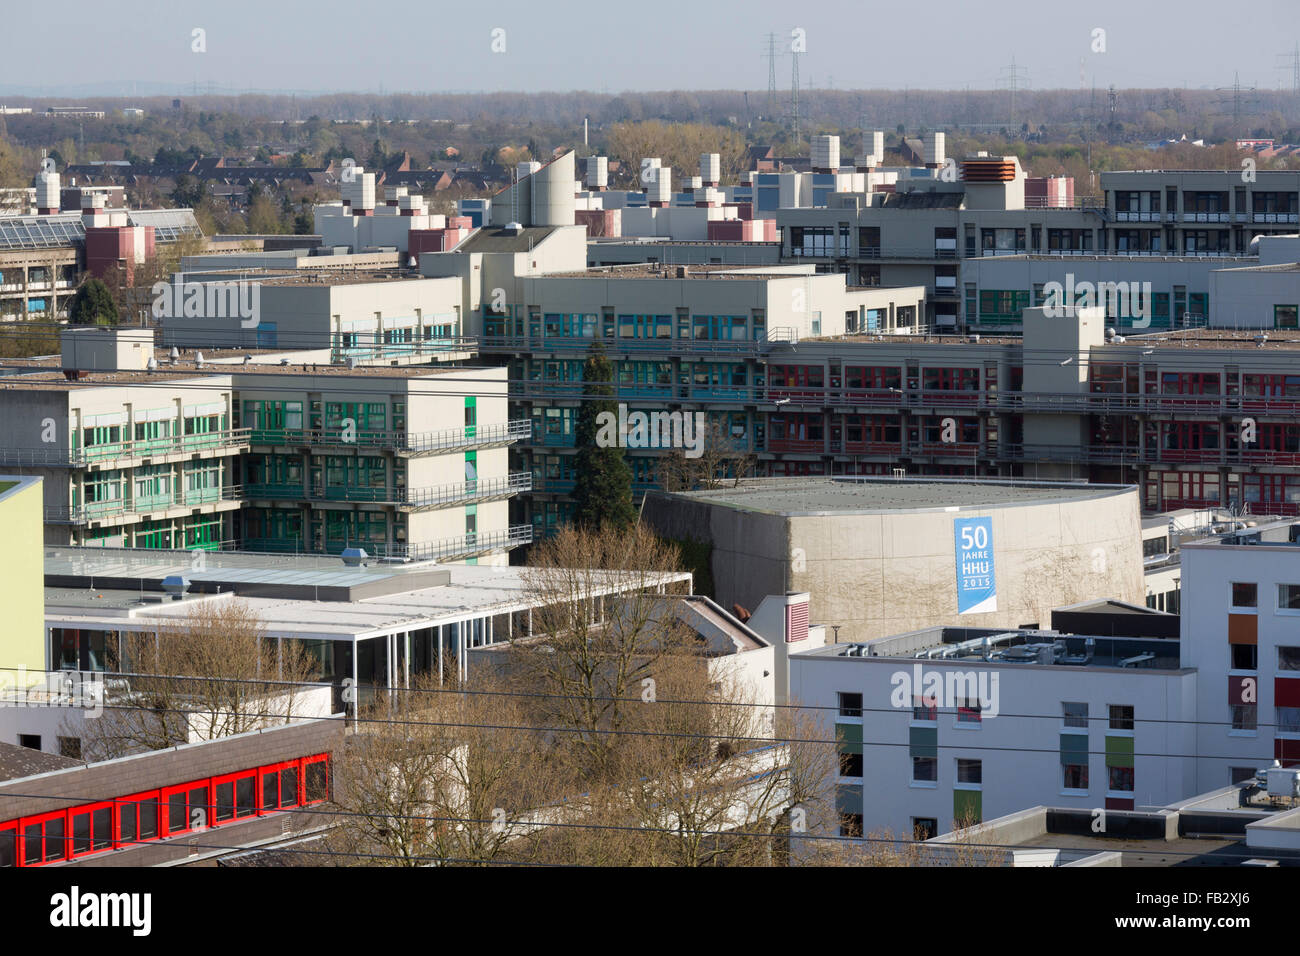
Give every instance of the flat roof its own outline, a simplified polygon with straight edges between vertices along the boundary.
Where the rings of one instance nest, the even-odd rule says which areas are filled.
[[[59,755],[45,753],[39,750],[0,742],[0,781],[7,781],[74,767],[81,765],[81,761]]]
[[[1135,486],[1071,483],[915,478],[759,478],[742,480],[738,486],[677,493],[658,492],[663,495],[747,511],[786,516],[958,511],[1095,499],[1133,492]]]
[[[364,569],[346,568],[338,557],[247,554],[238,552],[207,552],[206,572],[192,571],[190,552],[159,552],[159,557],[139,553],[146,549],[46,548],[47,577],[51,572],[52,551],[55,569],[84,560],[85,586],[54,583],[46,588],[46,619],[56,626],[99,627],[109,630],[147,630],[185,616],[198,601],[239,599],[261,620],[269,636],[332,639],[368,638],[472,618],[529,609],[544,600],[524,567],[420,563],[374,565]],[[258,583],[283,584],[287,574],[299,591],[311,587],[348,586],[349,576],[357,587],[376,576],[386,593],[361,596],[352,600],[316,600],[311,596],[260,596]],[[158,582],[169,573],[183,574],[193,582],[228,580],[220,595],[199,595],[183,601],[159,600]],[[616,573],[608,573],[605,594],[628,589],[629,579]],[[111,586],[129,573],[149,585],[144,589]],[[115,575],[104,580],[110,587],[91,588],[89,573]],[[665,573],[660,583],[691,580],[689,572]],[[118,554],[118,561],[131,567],[116,570],[112,559],[95,554],[100,551]],[[429,586],[428,570],[433,569],[444,583]],[[593,581],[603,574],[592,571]]]
[[[812,267],[796,263],[783,266],[774,263],[766,266],[747,266],[740,264],[687,264],[628,263],[608,266],[594,266],[578,271],[548,273],[534,278],[658,279],[671,279],[679,281],[692,279],[727,280],[759,280],[803,278],[819,274],[812,271]],[[681,277],[677,275],[678,269],[686,269],[686,275]]]
[[[502,226],[484,226],[475,231],[453,251],[459,253],[508,253],[529,252],[539,243],[551,235],[559,226],[525,227],[516,232],[507,230]]]

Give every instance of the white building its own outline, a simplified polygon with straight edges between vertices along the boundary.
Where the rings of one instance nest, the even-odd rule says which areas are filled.
[[[918,831],[931,835],[954,829],[954,822],[988,819],[1036,805],[1122,810],[1165,804],[1196,791],[1193,761],[1196,672],[1179,664],[1177,640],[988,628],[937,627],[854,645],[833,645],[790,657],[790,701],[817,710],[826,729],[840,740],[841,766],[836,795],[844,834],[887,830],[906,839]],[[1095,632],[1127,620],[1130,633],[1141,633],[1141,619],[1168,620],[1165,615],[1119,604],[1097,613]]]

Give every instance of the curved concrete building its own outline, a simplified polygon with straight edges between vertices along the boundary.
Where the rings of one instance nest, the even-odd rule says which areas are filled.
[[[573,151],[568,151],[492,197],[491,224],[503,226],[513,221],[526,227],[575,225],[575,157]]]
[[[932,479],[783,478],[745,480],[736,486],[686,493],[648,493],[643,515],[660,534],[709,542],[715,599],[726,608],[735,603],[752,610],[767,594],[808,591],[813,618],[828,627],[828,640],[860,641],[942,624],[987,627],[1050,626],[1050,609],[1102,596],[1141,605],[1144,600],[1139,503],[1134,486],[1014,481],[1006,482]]]

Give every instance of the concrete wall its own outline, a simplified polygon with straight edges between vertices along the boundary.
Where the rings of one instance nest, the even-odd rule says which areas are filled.
[[[652,494],[645,505],[645,519],[669,537],[703,537],[711,542],[716,601],[728,608],[735,601],[752,610],[765,595],[793,590],[810,592],[812,621],[840,625],[839,642],[864,640],[940,624],[958,623],[953,522],[958,515],[941,510],[815,515],[786,517]],[[1051,608],[1105,595],[1143,605],[1144,595],[1138,502],[1136,490],[1102,491],[1096,497],[992,508],[961,508],[960,517],[992,516],[998,611],[963,616],[959,624],[1014,627],[1035,622],[1048,626]]]
[[[0,667],[39,670],[44,666],[44,588],[42,538],[43,516],[43,491],[41,478],[20,479],[15,476],[0,475],[0,526],[3,530],[4,544],[0,549],[0,606],[4,607],[5,625],[0,635]]]

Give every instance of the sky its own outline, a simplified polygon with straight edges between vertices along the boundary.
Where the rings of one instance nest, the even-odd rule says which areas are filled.
[[[1292,62],[1286,57],[1300,41],[1300,4],[1295,0],[1252,0],[1227,6],[1219,0],[1092,0],[1086,3],[1051,0],[928,0],[795,3],[787,0],[617,0],[613,3],[498,0],[490,2],[385,0],[382,4],[229,0],[212,3],[191,0],[62,0],[54,7],[27,1],[8,5],[2,23],[11,41],[0,59],[0,103],[6,96],[151,95],[198,92],[430,92],[570,90],[609,92],[685,89],[768,89],[767,34],[777,34],[777,88],[790,90],[790,46],[802,41],[801,86],[822,89],[994,89],[1014,60],[1029,88],[1230,87],[1237,72],[1243,86],[1269,90],[1292,86]]]

